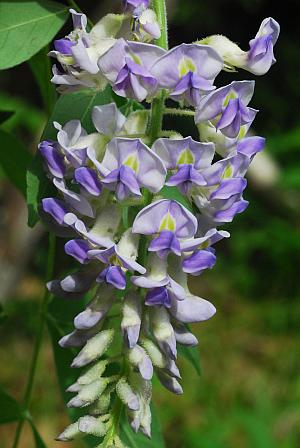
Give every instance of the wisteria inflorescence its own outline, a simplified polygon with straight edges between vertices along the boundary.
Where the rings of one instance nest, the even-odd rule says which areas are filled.
[[[114,102],[93,107],[92,115],[95,132],[88,134],[78,120],[54,124],[58,134],[55,141],[42,141],[39,146],[49,177],[58,191],[58,197],[42,199],[41,216],[57,234],[68,239],[64,251],[82,265],[78,270],[61,280],[53,280],[47,285],[52,293],[61,298],[81,298],[88,292],[94,296],[86,307],[74,320],[74,331],[59,340],[62,347],[77,347],[81,349],[71,364],[75,368],[88,367],[67,390],[76,394],[67,405],[85,409],[86,415],[66,428],[57,440],[66,441],[89,433],[101,439],[99,447],[123,447],[118,430],[119,415],[125,409],[132,428],[151,437],[151,380],[154,372],[163,386],[176,394],[181,394],[180,373],[176,365],[177,345],[194,346],[198,342],[187,324],[208,320],[217,311],[210,302],[191,293],[188,286],[188,274],[196,276],[213,267],[216,261],[215,244],[230,234],[221,228],[249,205],[242,195],[247,183],[245,175],[253,157],[264,148],[264,138],[247,134],[258,111],[248,106],[254,92],[254,81],[234,81],[225,87],[215,88],[215,79],[222,70],[233,72],[239,67],[257,75],[265,74],[274,62],[273,47],[279,35],[279,24],[270,17],[263,21],[248,51],[243,51],[226,37],[220,35],[210,36],[191,44],[182,44],[168,51],[166,43],[166,30],[155,8],[150,10],[150,0],[123,0],[123,15],[108,14],[88,31],[86,15],[71,10],[74,28],[69,35],[54,42],[54,50],[49,54],[58,61],[53,67],[53,81],[61,92],[86,88],[104,90],[109,84],[114,93],[131,101],[131,106],[143,102],[144,107],[130,107],[130,114],[120,110]],[[199,141],[161,128],[163,114],[193,116],[199,131]],[[177,108],[165,107],[165,100],[179,103]]]

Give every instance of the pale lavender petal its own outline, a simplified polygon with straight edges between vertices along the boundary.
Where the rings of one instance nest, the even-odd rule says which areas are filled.
[[[194,296],[190,295],[191,296],[187,296],[185,300],[179,301],[173,300],[172,305],[170,309],[170,313],[179,321],[183,323],[191,323],[198,322],[206,320],[210,318],[215,314],[216,310],[214,306],[206,300],[199,297]]]
[[[232,179],[226,179],[222,180],[217,189],[213,191],[213,192],[210,196],[210,200],[217,199],[227,199],[232,196],[244,192],[242,191],[246,188],[247,182],[248,181],[244,178],[234,178]]]

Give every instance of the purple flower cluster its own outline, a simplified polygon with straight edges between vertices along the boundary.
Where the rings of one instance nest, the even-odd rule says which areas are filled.
[[[66,38],[55,42],[56,51],[52,53],[58,60],[63,71],[59,74],[55,67],[53,82],[67,86],[85,85],[91,87],[109,84],[118,95],[140,101],[151,101],[162,94],[184,106],[192,107],[200,136],[199,141],[174,135],[170,138],[157,135],[154,142],[148,137],[151,115],[147,109],[133,112],[126,118],[113,103],[93,108],[91,117],[96,131],[88,135],[78,120],[54,125],[58,132],[56,141],[42,141],[39,146],[49,177],[58,191],[58,197],[42,199],[41,216],[56,233],[68,238],[64,251],[81,264],[81,268],[63,279],[49,282],[48,287],[53,294],[65,298],[81,298],[89,291],[94,291],[94,298],[74,320],[74,331],[60,340],[62,347],[83,347],[72,363],[73,367],[91,366],[68,390],[77,394],[68,404],[72,407],[88,407],[88,415],[69,427],[59,436],[59,440],[69,440],[83,432],[103,437],[108,431],[111,417],[109,411],[112,397],[115,393],[126,407],[132,428],[150,436],[151,412],[151,380],[154,370],[162,385],[176,394],[182,393],[179,370],[176,365],[177,345],[194,346],[197,340],[186,324],[207,320],[217,311],[210,302],[191,293],[188,287],[188,274],[196,276],[213,267],[216,261],[215,243],[230,236],[228,231],[218,229],[245,210],[249,203],[242,197],[247,183],[245,176],[252,159],[265,146],[263,137],[246,135],[258,111],[249,106],[254,90],[254,81],[234,81],[226,87],[215,88],[215,78],[228,64],[217,45],[209,46],[207,42],[181,45],[168,51],[149,43],[135,41],[122,37],[115,39],[121,19],[107,16],[88,33],[85,16],[72,12],[75,30]],[[265,19],[247,54],[247,66],[254,73],[261,74],[269,69],[274,60],[273,46],[278,36],[278,24],[272,19]],[[111,307],[121,309],[118,323],[123,336],[122,354],[125,367],[119,375],[105,376],[106,368],[110,363],[110,348],[116,331],[111,328]],[[149,1],[124,1],[125,18],[132,16],[149,35],[151,27],[143,26],[143,14],[148,11]],[[169,199],[165,192],[177,189],[177,200]]]

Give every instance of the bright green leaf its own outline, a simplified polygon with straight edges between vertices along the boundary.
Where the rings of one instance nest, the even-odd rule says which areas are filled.
[[[201,373],[201,369],[199,353],[197,347],[189,347],[178,344],[178,352],[188,360],[194,368],[200,377]]]
[[[68,8],[64,5],[48,0],[38,1],[17,0],[19,1],[10,0],[12,1],[2,1],[0,4],[0,69],[6,69],[17,65],[29,59],[52,40],[65,22],[68,16]]]
[[[53,126],[53,120],[63,124],[72,119],[79,119],[87,132],[93,132],[94,130],[91,118],[91,111],[94,106],[109,103],[111,100],[111,90],[108,88],[102,92],[97,92],[89,90],[83,90],[63,95],[57,101],[52,114],[46,126],[42,139],[55,139],[57,132]],[[49,187],[49,182],[44,171],[42,157],[37,153],[30,168],[27,173],[27,190],[28,216],[28,225],[33,227],[38,220],[38,205],[43,197],[47,194],[47,190]]]
[[[15,186],[19,189],[24,196],[26,196],[26,171],[30,163],[32,158],[30,154],[27,150],[23,143],[18,140],[13,136],[3,130],[0,129],[0,164],[3,170],[7,177],[12,183]]]
[[[140,432],[136,433],[132,430],[124,412],[121,421],[121,430],[120,437],[122,441],[130,448],[165,448],[165,444],[162,432],[160,426],[159,421],[154,407],[152,404],[151,409],[152,416],[151,431],[151,441]]]
[[[19,420],[22,416],[22,411],[21,407],[18,402],[9,395],[1,388],[0,389],[0,404],[1,402],[0,411],[0,424],[8,423],[13,422]]]

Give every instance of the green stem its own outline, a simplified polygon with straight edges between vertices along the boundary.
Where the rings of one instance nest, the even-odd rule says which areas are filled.
[[[156,140],[162,128],[163,117],[164,107],[164,91],[159,98],[155,98],[152,103],[150,119],[150,123],[148,132],[150,140],[150,146]],[[168,50],[168,41],[167,20],[167,16],[166,9],[165,0],[152,0],[152,6],[157,16],[157,19],[161,30],[161,34],[160,38],[156,40],[156,45],[164,49]]]
[[[164,114],[169,115],[175,115],[182,116],[193,117],[195,116],[195,112],[191,110],[187,109],[171,108],[165,108],[164,110]]]
[[[44,294],[41,304],[39,312],[40,318],[33,350],[32,358],[29,373],[26,387],[24,396],[23,403],[24,412],[23,417],[19,422],[16,430],[13,448],[17,448],[21,435],[24,423],[28,416],[35,376],[37,366],[38,356],[40,351],[44,330],[47,313],[46,314],[49,301],[51,294],[46,288]],[[50,280],[53,274],[54,261],[55,255],[55,237],[53,234],[49,234],[49,244],[46,275],[46,281]]]

